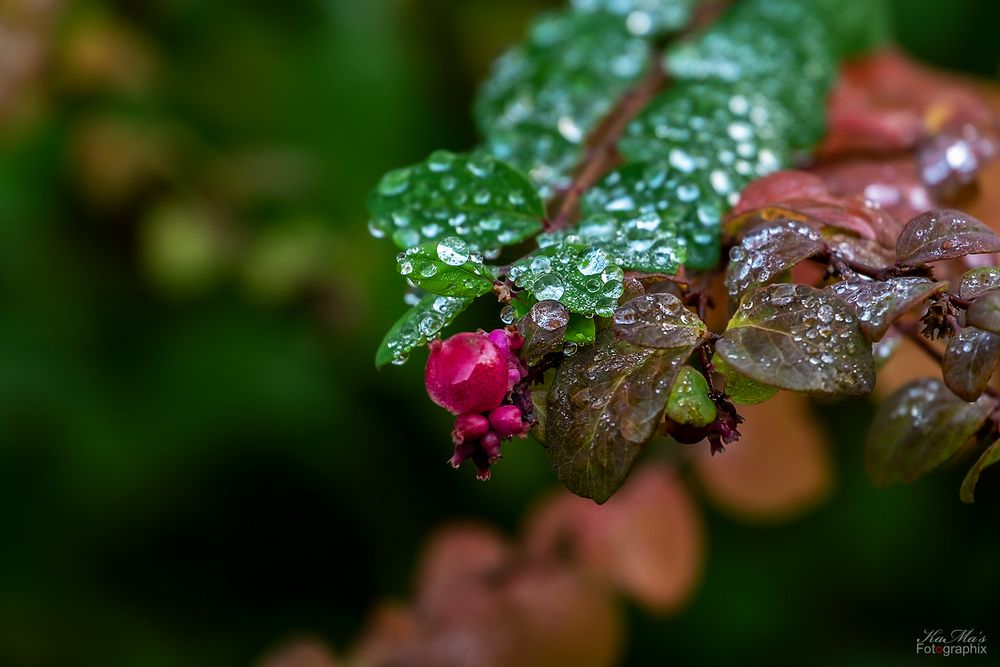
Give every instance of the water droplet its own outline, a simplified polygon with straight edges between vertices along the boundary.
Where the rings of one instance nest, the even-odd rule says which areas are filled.
[[[441,261],[450,266],[460,266],[469,261],[469,248],[466,242],[458,237],[447,237],[440,242],[437,247],[437,254]]]
[[[597,248],[593,248],[586,251],[581,258],[578,265],[578,269],[580,273],[586,276],[590,276],[600,274],[607,268],[609,261],[606,251]]]
[[[500,314],[500,320],[505,324],[509,325],[515,320],[516,316],[515,308],[512,305],[508,304],[501,309]]]
[[[372,237],[379,239],[384,238],[386,234],[385,230],[374,220],[370,220],[368,223],[368,230]]]
[[[575,342],[569,341],[564,344],[563,349],[563,354],[568,357],[573,355],[577,352],[578,346]]]
[[[532,286],[532,290],[536,298],[540,300],[557,300],[562,297],[565,291],[565,286],[561,278],[557,275],[553,273],[548,273],[538,278]]]
[[[427,263],[424,263],[419,272],[423,278],[428,278],[432,277],[437,273],[438,269],[437,265],[428,261]]]
[[[391,171],[384,175],[377,186],[377,190],[379,194],[387,196],[396,196],[406,191],[409,186],[410,172],[409,168],[404,168]]]
[[[451,167],[455,157],[453,153],[443,150],[433,151],[429,157],[427,163],[429,169],[434,172],[440,172],[447,171]]]

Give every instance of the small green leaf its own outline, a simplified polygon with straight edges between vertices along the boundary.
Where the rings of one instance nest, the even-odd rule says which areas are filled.
[[[545,14],[533,25],[525,43],[510,50],[495,62],[491,78],[484,84],[475,102],[475,118],[491,152],[529,174],[545,198],[569,184],[570,175],[582,156],[584,140],[620,99],[648,70],[650,48],[647,41],[629,32],[623,24],[602,12],[582,13],[564,11]]]
[[[755,405],[767,401],[780,391],[779,388],[757,382],[740,373],[727,364],[723,358],[717,354],[712,357],[712,367],[724,377],[724,394],[734,403],[744,405]]]
[[[929,378],[913,382],[897,390],[879,409],[869,433],[865,454],[865,466],[869,476],[876,485],[884,487],[899,482],[911,483],[953,456],[983,424],[997,403],[985,395],[972,404],[957,398],[940,380]]]
[[[675,31],[685,26],[690,21],[692,10],[699,0],[572,0],[572,5],[575,10],[582,13],[595,13],[602,12],[613,15],[621,20],[628,31],[638,36],[656,35],[671,31]]]
[[[995,289],[1000,289],[1000,267],[992,266],[974,268],[963,275],[960,282],[959,292],[960,298],[972,300],[987,291]]]
[[[494,281],[493,276],[483,264],[481,256],[477,253],[470,251],[468,244],[459,237],[453,236],[444,238],[437,242],[433,241],[408,249],[397,256],[397,271],[418,286],[426,291],[445,296],[462,297],[476,297],[491,291]]]
[[[871,345],[862,334],[856,316],[847,304],[831,294],[806,285],[776,284],[747,294],[716,347],[717,352],[728,365],[755,381],[777,387],[816,395],[843,396],[868,394],[874,386],[875,374]]]
[[[565,341],[579,345],[584,345],[593,343],[596,337],[596,327],[594,319],[577,314],[573,314],[571,318],[565,334]]]
[[[583,195],[580,209],[586,217],[603,212],[627,223],[631,221],[638,225],[649,214],[658,214],[660,220],[674,226],[687,248],[686,267],[709,270],[718,264],[721,220],[724,213],[738,197],[738,190],[729,174],[724,171],[698,172],[688,173],[672,166],[667,162],[652,163],[631,163],[611,172]]]
[[[557,370],[548,398],[545,436],[550,461],[557,476],[570,491],[602,504],[622,485],[644,446],[653,437],[665,411],[670,389],[678,372],[692,351],[692,347],[659,350],[637,347],[615,339],[611,331],[606,329],[599,334],[594,345],[582,349],[564,361]]]
[[[663,349],[678,347],[695,347],[705,341],[709,333],[704,322],[684,306],[676,296],[668,293],[655,293],[637,297],[624,304],[615,311],[613,321],[615,335],[620,339],[639,346]]]
[[[371,229],[375,235],[390,235],[398,246],[405,249],[429,240],[437,240],[450,235],[460,236],[474,250],[486,251],[517,243],[532,236],[541,229],[545,211],[533,185],[512,167],[483,152],[461,155],[437,150],[424,162],[387,173],[369,197],[368,206],[372,216]]]
[[[533,366],[546,355],[562,349],[571,314],[568,309],[558,301],[548,300],[535,303],[521,321],[519,325],[524,341],[521,351],[521,357],[528,366]]]
[[[730,249],[725,281],[730,298],[737,301],[750,290],[780,279],[783,273],[802,261],[824,251],[826,246],[819,233],[807,225],[792,219],[781,218],[753,228],[742,238],[741,242]]]
[[[395,322],[382,341],[376,354],[375,365],[379,368],[391,362],[398,365],[406,362],[411,351],[416,348],[424,345],[450,323],[473,302],[472,298],[449,297],[428,294]]]
[[[991,290],[978,295],[967,311],[967,324],[995,333],[1000,333],[1000,290]]]
[[[922,264],[956,258],[972,254],[986,254],[1000,252],[1000,237],[981,221],[961,211],[949,209],[927,211],[916,216],[905,225],[897,241],[896,250],[898,263],[905,267],[918,266]]]
[[[942,362],[943,377],[947,385],[957,396],[967,401],[975,401],[985,390],[1000,358],[1000,336],[977,328],[973,326],[963,328],[949,340]]]
[[[677,236],[675,225],[661,218],[660,214],[652,212],[639,213],[634,216],[617,218],[609,214],[599,213],[590,216],[572,228],[538,236],[538,242],[541,247],[564,242],[576,243],[602,249],[607,252],[612,261],[626,270],[654,273],[674,274],[687,257],[686,243]]]
[[[948,282],[936,282],[925,278],[913,277],[894,277],[883,281],[856,279],[836,283],[824,288],[840,298],[853,308],[858,317],[862,331],[869,340],[878,341],[883,337],[893,322],[907,311],[936,293],[947,289]]]
[[[960,491],[961,502],[970,503],[974,502],[974,492],[981,473],[984,469],[997,463],[1000,459],[1000,441],[997,441],[988,447],[982,454],[967,474],[963,480]]]
[[[618,265],[614,264],[606,251],[597,248],[568,243],[560,243],[542,248],[514,263],[508,274],[516,286],[529,292],[538,300],[558,300],[573,312],[588,315],[611,316],[617,305],[617,299],[623,292],[623,271]]]
[[[679,424],[684,424],[696,427],[703,427],[715,421],[717,414],[717,409],[715,404],[709,396],[709,388],[706,378],[699,372],[690,366],[683,366],[678,374],[671,389],[667,405],[667,416],[673,421]]]

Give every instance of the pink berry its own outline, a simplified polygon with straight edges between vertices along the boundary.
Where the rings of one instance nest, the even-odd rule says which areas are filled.
[[[497,433],[491,431],[485,434],[481,440],[480,445],[487,456],[488,463],[492,464],[501,458],[500,438]]]
[[[508,362],[506,357],[497,346],[482,333],[464,332],[455,335],[444,341],[431,341],[430,354],[425,371],[425,383],[428,394],[435,403],[454,414],[485,412],[499,405],[509,389]]]
[[[527,431],[527,425],[522,422],[522,411],[517,407],[513,405],[505,405],[496,408],[490,412],[489,417],[490,425],[500,438],[505,440],[510,438],[515,435],[524,435]]]
[[[456,418],[452,434],[452,440],[457,445],[467,441],[477,441],[489,432],[489,423],[486,417],[481,414],[475,413],[466,413],[460,415]]]

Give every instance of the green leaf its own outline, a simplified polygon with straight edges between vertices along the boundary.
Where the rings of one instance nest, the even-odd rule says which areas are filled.
[[[862,334],[856,316],[847,304],[831,294],[806,285],[776,284],[746,295],[716,348],[718,354],[730,366],[755,381],[777,387],[817,395],[837,396],[864,395],[873,390],[875,375],[871,345]]]
[[[584,140],[618,101],[645,73],[649,65],[650,48],[647,41],[630,33],[622,23],[603,13],[582,13],[563,11],[542,16],[533,26],[525,43],[508,51],[495,63],[492,75],[479,92],[474,108],[476,121],[492,153],[528,173],[545,198],[569,184],[570,174],[582,155]]]
[[[940,380],[928,378],[913,382],[897,390],[879,409],[869,433],[865,454],[865,466],[869,476],[876,485],[884,487],[899,482],[911,483],[949,459],[983,424],[995,406],[995,401],[985,396],[973,403],[966,402],[955,396]]]
[[[967,324],[995,333],[1000,333],[1000,290],[990,290],[977,297],[967,311]]]
[[[653,213],[658,213],[660,220],[674,226],[687,247],[686,266],[699,269],[715,268],[719,260],[719,231],[723,214],[738,197],[738,191],[728,173],[721,171],[688,173],[673,167],[667,162],[653,163],[632,163],[611,172],[585,193],[581,201],[581,210],[585,217],[604,212],[624,222],[638,221]]]
[[[546,355],[562,349],[563,344],[570,319],[570,313],[567,308],[558,301],[548,300],[535,303],[521,321],[519,325],[524,341],[520,354],[525,363],[529,366],[533,366]]]
[[[582,345],[593,343],[596,337],[596,327],[594,319],[577,314],[573,314],[571,318],[565,334],[565,338],[566,342]]]
[[[1000,267],[992,266],[976,268],[966,272],[961,278],[959,290],[960,298],[972,300],[987,291],[995,289],[1000,289]]]
[[[613,262],[624,269],[643,272],[673,274],[688,257],[684,241],[677,237],[675,224],[665,220],[655,211],[617,218],[609,214],[598,213],[590,216],[572,228],[552,233],[542,234],[537,239],[541,247],[566,242],[591,246],[605,250]]]
[[[750,290],[780,279],[783,273],[800,262],[824,251],[826,246],[819,233],[807,225],[792,219],[780,218],[756,227],[745,234],[740,243],[732,247],[729,253],[730,261],[727,267],[725,281],[730,298],[737,301]]]
[[[727,364],[722,357],[717,354],[712,357],[712,365],[717,372],[724,376],[724,394],[734,403],[744,405],[755,405],[770,399],[779,392],[779,388],[757,382],[740,373]]]
[[[368,206],[372,216],[371,229],[375,235],[390,235],[398,246],[405,249],[429,240],[437,240],[450,235],[458,235],[474,250],[486,251],[517,243],[532,236],[541,229],[545,211],[533,185],[520,173],[510,166],[483,152],[461,155],[437,150],[424,162],[387,173],[369,197]]]
[[[895,277],[882,281],[855,279],[839,282],[824,288],[842,299],[853,308],[858,317],[862,331],[869,340],[878,341],[883,337],[893,322],[907,311],[936,293],[947,289],[948,282],[936,282],[925,278],[915,277]]]
[[[459,237],[444,237],[439,243],[433,241],[408,249],[397,256],[397,271],[419,287],[427,291],[440,295],[458,297],[476,297],[491,291],[494,283],[494,278],[487,268],[483,265],[481,255],[470,251],[468,244]]]
[[[927,211],[916,216],[905,225],[897,241],[896,250],[898,263],[905,267],[918,266],[922,264],[956,258],[972,254],[986,254],[1000,252],[1000,237],[981,221],[961,211],[949,209]]]
[[[602,249],[567,243],[562,243],[542,248],[514,263],[508,274],[516,286],[529,292],[538,300],[558,300],[573,312],[588,315],[611,316],[617,305],[617,300],[623,291],[623,270],[613,263],[607,252]]]
[[[684,306],[676,296],[668,293],[655,293],[637,297],[624,304],[614,312],[613,323],[615,335],[620,339],[638,346],[665,349],[677,347],[696,347],[708,338],[708,330],[704,322]]]
[[[963,328],[949,340],[942,362],[943,377],[946,384],[957,396],[967,401],[975,401],[985,390],[1000,358],[1000,336],[971,326]]]
[[[692,11],[698,0],[572,0],[572,5],[575,10],[582,13],[595,13],[602,12],[613,15],[622,21],[628,31],[638,36],[655,35],[677,30],[685,26],[690,20]]]
[[[813,0],[816,7],[821,13],[824,25],[830,33],[831,42],[839,58],[856,55],[876,48],[889,42],[892,37],[891,24],[892,20],[890,6],[883,0],[866,0],[862,3],[855,0]]]
[[[380,368],[391,362],[398,365],[406,362],[411,351],[416,348],[424,345],[450,323],[473,302],[472,298],[449,297],[428,294],[397,320],[383,339],[376,353],[375,366]]]
[[[709,396],[709,388],[706,378],[699,372],[691,366],[683,366],[677,376],[671,389],[667,405],[666,415],[673,421],[679,424],[684,424],[696,427],[703,427],[715,421],[717,414],[717,409],[715,404]]]
[[[548,398],[545,434],[548,454],[556,475],[571,492],[603,503],[622,485],[643,447],[653,436],[663,416],[671,387],[678,372],[694,347],[659,350],[637,347],[615,339],[610,330],[604,330],[598,336],[595,344],[566,359],[557,370]]]
[[[981,473],[984,469],[1000,461],[1000,441],[997,441],[988,447],[982,454],[967,474],[963,480],[960,491],[960,497],[963,502],[968,503],[974,502],[974,492]]]

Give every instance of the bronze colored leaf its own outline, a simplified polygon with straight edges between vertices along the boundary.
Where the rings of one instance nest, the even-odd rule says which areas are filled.
[[[944,380],[950,389],[958,396],[967,401],[976,401],[985,390],[1000,358],[1000,335],[979,329],[973,326],[969,326],[962,329],[950,339],[942,363]]]
[[[665,291],[637,297],[627,302],[615,311],[613,321],[615,334],[621,340],[643,347],[666,349],[680,347],[693,347],[703,342],[707,334],[706,325],[675,296]]]
[[[901,266],[912,266],[965,256],[971,254],[986,254],[1000,252],[1000,237],[981,221],[961,211],[950,209],[938,209],[924,212],[910,220],[902,230],[896,245],[897,260]]]
[[[855,310],[862,331],[869,340],[876,341],[881,339],[894,321],[906,312],[935,293],[948,288],[948,282],[936,282],[925,278],[913,277],[895,277],[882,281],[855,279],[836,283],[825,288],[843,300]]]

